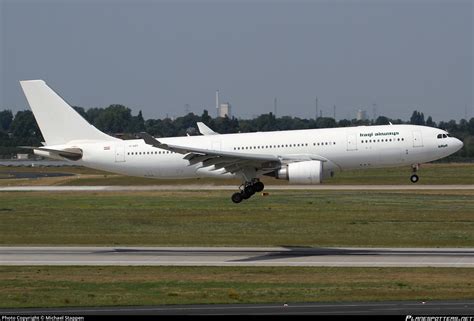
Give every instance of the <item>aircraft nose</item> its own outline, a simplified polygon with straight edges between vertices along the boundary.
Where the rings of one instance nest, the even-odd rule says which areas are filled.
[[[455,139],[454,144],[456,148],[456,151],[460,150],[463,146],[464,145],[462,141],[456,138]]]

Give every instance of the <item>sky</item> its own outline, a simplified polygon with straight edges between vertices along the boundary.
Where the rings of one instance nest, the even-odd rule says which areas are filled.
[[[435,121],[474,117],[473,21],[474,1],[462,0],[402,0],[262,1],[238,1],[78,0],[0,0],[0,109],[25,110],[27,105],[18,80],[43,79],[70,104],[87,108],[123,104],[130,108],[135,116],[141,109],[145,119],[183,116],[187,110],[200,115],[205,108],[215,117],[215,91],[219,89],[221,102],[230,102],[235,117],[248,118],[274,111],[274,98],[277,98],[277,116],[315,118],[315,98],[323,115],[333,117],[333,106],[336,105],[336,119],[355,118],[357,111],[364,108],[372,118],[375,103],[376,114],[408,120],[415,109],[432,116]]]

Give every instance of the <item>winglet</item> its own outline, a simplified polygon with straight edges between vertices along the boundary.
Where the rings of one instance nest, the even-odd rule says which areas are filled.
[[[220,134],[216,132],[211,129],[203,123],[201,122],[197,122],[197,125],[200,133],[205,136],[210,135],[218,135]]]

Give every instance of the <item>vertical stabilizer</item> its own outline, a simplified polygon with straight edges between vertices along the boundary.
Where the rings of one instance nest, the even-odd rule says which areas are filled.
[[[56,145],[65,144],[73,140],[119,140],[102,132],[90,124],[58,95],[42,80],[28,80],[26,81],[19,81],[47,145]]]

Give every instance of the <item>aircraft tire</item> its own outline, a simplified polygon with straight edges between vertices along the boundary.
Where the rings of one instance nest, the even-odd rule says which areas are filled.
[[[263,191],[264,187],[264,184],[262,182],[258,182],[254,184],[254,188],[255,192],[259,192]]]
[[[248,199],[254,194],[247,193],[245,190],[240,193],[242,198],[244,199]]]
[[[256,190],[254,186],[255,185],[247,185],[244,189],[244,193],[248,194],[250,198],[253,194],[255,194]]]
[[[234,203],[240,203],[243,199],[243,195],[239,192],[237,192],[233,194],[231,198]]]

